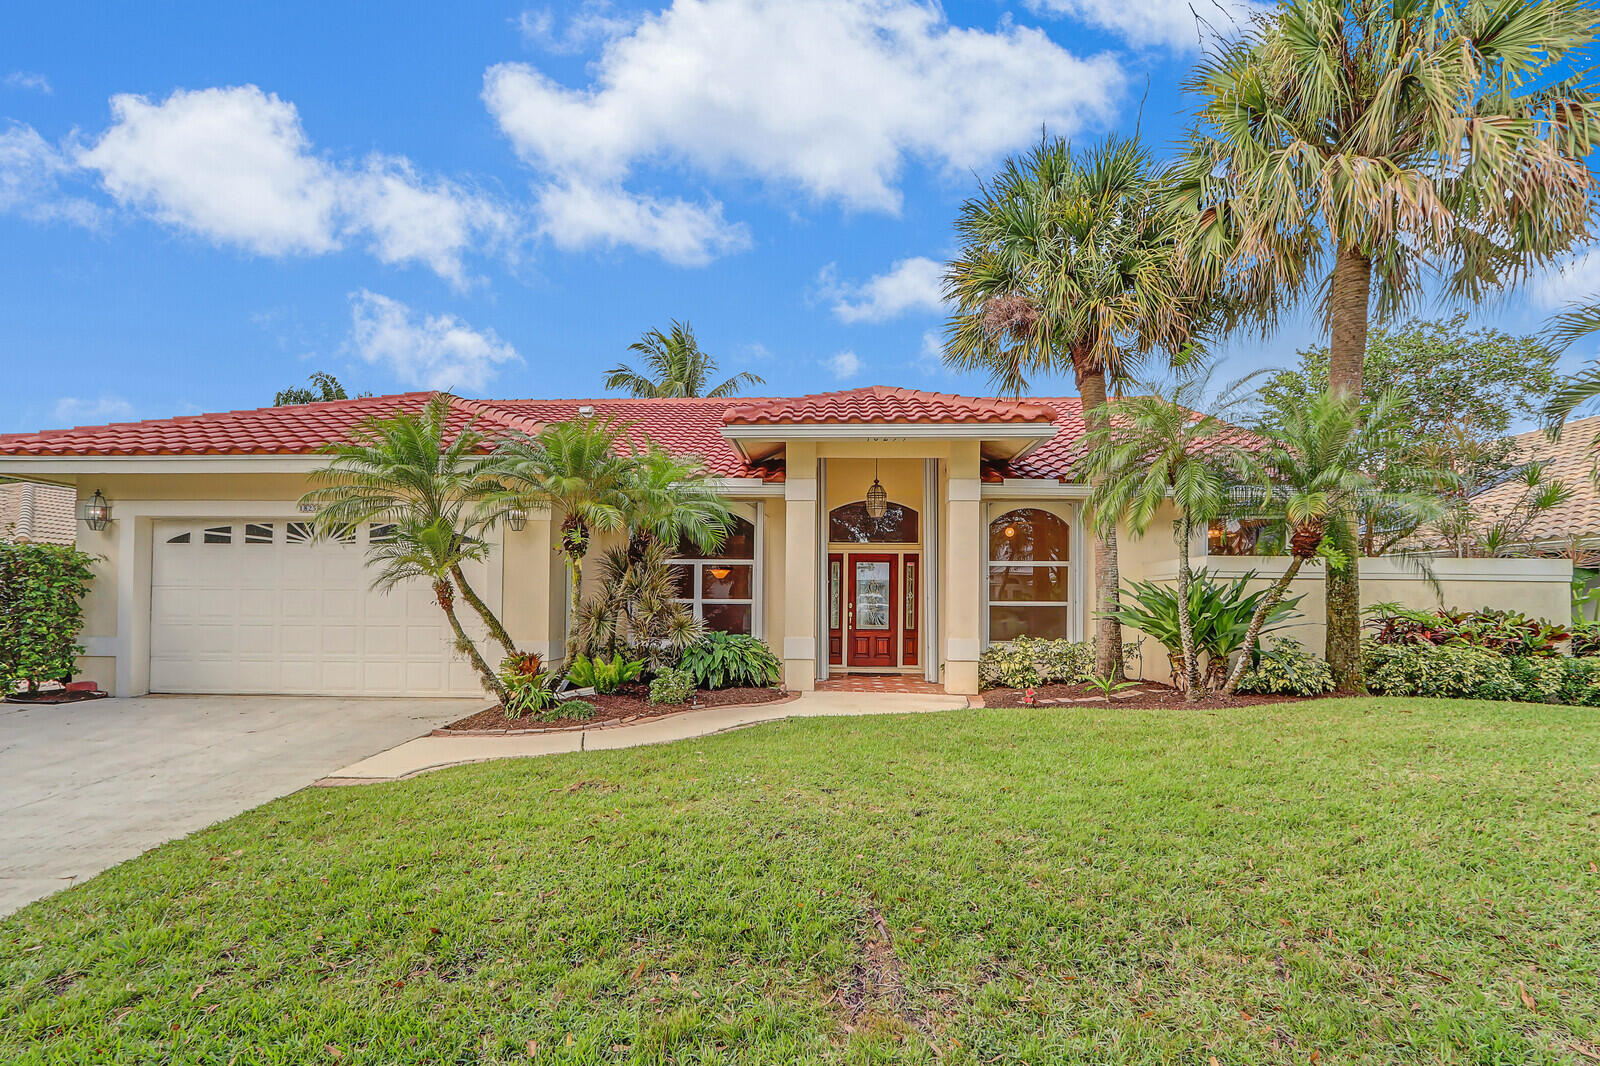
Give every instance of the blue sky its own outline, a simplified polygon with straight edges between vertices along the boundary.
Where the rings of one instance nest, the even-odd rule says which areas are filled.
[[[0,259],[0,431],[268,405],[275,390],[327,369],[353,389],[387,392],[446,386],[466,395],[521,397],[602,395],[601,375],[643,331],[687,318],[725,369],[765,375],[769,394],[882,383],[979,392],[986,382],[949,373],[929,353],[938,329],[937,265],[952,249],[955,209],[998,158],[1049,131],[1087,140],[1136,126],[1159,152],[1172,152],[1189,120],[1179,82],[1195,57],[1193,20],[1187,0],[983,0],[932,7],[909,0],[684,0],[648,7],[590,1],[545,6],[356,4],[26,5],[11,10],[0,43]],[[1585,287],[1600,259],[1543,281],[1477,314],[1476,321],[1523,331]],[[1267,340],[1241,338],[1226,346],[1230,373],[1286,361],[1317,332],[1308,314]],[[1220,24],[1249,0],[1204,4]],[[1040,380],[1037,393],[1072,392],[1069,382]]]

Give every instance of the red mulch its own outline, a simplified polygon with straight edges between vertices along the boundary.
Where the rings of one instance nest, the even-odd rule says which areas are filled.
[[[784,699],[789,693],[778,688],[735,688],[696,691],[698,708],[687,704],[652,704],[648,702],[648,685],[629,683],[613,694],[578,697],[595,706],[595,714],[591,718],[541,720],[529,714],[513,719],[505,716],[501,707],[496,705],[450,724],[435,732],[466,731],[517,731],[537,729],[589,728],[657,717],[693,709],[761,704]]]
[[[1214,696],[1204,697],[1195,704],[1187,703],[1183,695],[1171,687],[1151,682],[1140,682],[1134,687],[1124,689],[1112,695],[1109,705],[1134,709],[1201,707],[1211,709],[1240,707],[1301,701],[1306,697],[1283,695],[1236,694],[1226,698]],[[1103,694],[1092,685],[1084,684],[1038,686],[1034,691],[1037,707],[1066,709],[1107,705]],[[992,688],[981,693],[986,707],[1025,707],[1025,690],[1012,688]]]

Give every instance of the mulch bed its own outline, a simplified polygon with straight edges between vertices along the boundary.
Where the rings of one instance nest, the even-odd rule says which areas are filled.
[[[107,698],[109,693],[99,690],[88,691],[54,689],[31,693],[17,693],[6,696],[3,702],[18,705],[55,705]]]
[[[1195,704],[1188,704],[1181,693],[1169,686],[1150,682],[1141,682],[1136,686],[1112,694],[1110,705],[1133,709],[1201,707],[1206,708],[1228,708],[1301,701],[1304,697],[1275,694],[1266,695],[1236,694],[1226,698],[1214,696],[1204,697]],[[1105,696],[1093,686],[1085,684],[1038,686],[1034,691],[1036,706],[1066,708],[1106,706]],[[985,706],[1018,708],[1029,706],[1024,702],[1026,689],[994,688],[981,693]]]
[[[499,705],[481,711],[434,731],[435,735],[447,735],[451,733],[516,732],[591,728],[623,724],[697,709],[762,704],[788,699],[789,693],[779,688],[732,688],[717,690],[699,690],[696,694],[697,707],[690,704],[652,704],[648,702],[648,685],[629,683],[613,694],[580,697],[595,707],[595,715],[585,719],[564,718],[544,721],[527,714],[515,719],[507,718]]]

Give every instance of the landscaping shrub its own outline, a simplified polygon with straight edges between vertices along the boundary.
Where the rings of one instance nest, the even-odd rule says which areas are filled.
[[[507,694],[503,707],[505,716],[510,719],[517,719],[526,714],[538,714],[556,705],[559,701],[557,687],[560,681],[560,675],[553,671],[539,671],[529,672],[521,667],[527,664],[526,658],[517,663],[509,659],[502,667],[500,678]]]
[[[1024,636],[1002,643],[993,644],[981,654],[979,665],[979,681],[982,688],[1000,687],[1023,688],[1049,684],[1068,684],[1085,682],[1093,675],[1096,660],[1093,641],[1074,642],[1062,639],[1033,638]]]
[[[702,639],[686,648],[677,667],[693,675],[697,688],[716,689],[735,687],[768,687],[776,684],[782,675],[782,663],[765,643],[753,637],[710,630]]]
[[[585,720],[593,718],[597,712],[595,705],[579,698],[565,699],[540,712],[535,717],[541,721],[553,721],[562,719]]]
[[[599,654],[591,658],[581,654],[575,657],[567,671],[566,678],[573,685],[579,688],[592,687],[597,694],[610,694],[616,692],[623,684],[636,680],[642,673],[645,664],[643,659],[628,659],[619,652],[609,660]]]
[[[0,695],[13,692],[20,684],[35,692],[43,682],[72,680],[76,659],[84,649],[76,641],[83,625],[82,600],[89,588],[94,558],[67,545],[0,543]]]
[[[1600,622],[1590,621],[1579,621],[1571,627],[1572,633],[1570,647],[1571,655],[1581,657],[1600,656]]]
[[[688,702],[696,690],[695,677],[691,672],[680,668],[665,670],[652,680],[649,687],[649,702],[653,704],[680,704]]]
[[[1461,643],[1439,644],[1384,644],[1369,640],[1364,643],[1364,671],[1369,691],[1381,695],[1500,699],[1512,698],[1509,694],[1520,690],[1508,658],[1486,648]]]
[[[1441,645],[1457,643],[1484,647],[1505,655],[1520,656],[1553,656],[1561,653],[1560,645],[1574,635],[1569,627],[1518,613],[1494,609],[1429,611],[1406,608],[1392,602],[1376,604],[1366,609],[1370,617],[1367,626],[1377,644],[1422,644]]]
[[[1331,692],[1334,687],[1333,672],[1326,662],[1306,651],[1298,641],[1286,638],[1278,641],[1270,648],[1263,650],[1254,664],[1242,676],[1236,690],[1241,693],[1311,696]]]

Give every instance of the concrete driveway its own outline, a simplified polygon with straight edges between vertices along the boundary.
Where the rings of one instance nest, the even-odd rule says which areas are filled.
[[[153,696],[31,708],[0,704],[0,914],[6,914],[153,847],[303,787],[345,765],[415,737],[473,711],[482,701],[434,699],[324,699],[293,697]]]

